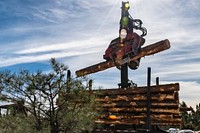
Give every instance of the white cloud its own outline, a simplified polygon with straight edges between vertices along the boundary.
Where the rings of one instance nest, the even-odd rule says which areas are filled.
[[[10,27],[2,28],[0,35],[0,45],[1,51],[0,56],[1,60],[0,67],[30,62],[45,61],[53,57],[59,58],[74,71],[94,64],[103,61],[102,56],[110,42],[110,41],[118,36],[119,21],[121,13],[120,10],[121,4],[121,0],[114,0],[110,1],[104,0],[96,1],[88,0],[84,1],[80,0],[76,1],[70,0],[62,0],[53,2],[53,4],[44,2],[40,4],[14,7],[11,12],[18,11],[12,14],[27,20],[20,23],[20,21],[12,21],[13,25]],[[130,13],[134,18],[140,18],[143,22],[143,26],[147,28],[148,32],[145,45],[153,43],[168,38],[171,43],[171,47],[169,50],[142,59],[140,68],[135,71],[130,71],[130,79],[132,79],[140,85],[146,84],[146,68],[150,66],[154,72],[153,71],[153,76],[157,76],[166,81],[180,81],[184,89],[187,85],[192,86],[190,92],[195,92],[196,88],[200,87],[200,73],[199,68],[200,64],[199,60],[200,56],[199,52],[200,32],[200,7],[199,1],[195,0],[188,1],[162,0],[156,0],[152,1],[146,0],[134,0],[129,2],[131,6]],[[107,87],[116,86],[120,78],[116,69],[111,69],[90,76],[95,80],[96,85]],[[181,90],[181,96],[188,96],[187,92]],[[106,74],[107,78],[103,78]]]
[[[0,67],[10,66],[12,65],[25,63],[29,63],[33,62],[31,63],[42,61],[46,61],[51,59],[49,58],[62,58],[66,57],[65,58],[73,56],[79,56],[87,54],[89,54],[97,52],[96,50],[89,50],[85,51],[79,51],[65,52],[65,51],[53,53],[48,53],[40,55],[35,55],[21,56],[9,58],[3,58],[0,63]]]
[[[103,39],[102,41],[103,37],[101,39],[100,37],[96,38],[90,37],[92,38],[90,38],[83,40],[77,40],[71,41],[64,43],[49,44],[45,44],[38,46],[37,44],[36,47],[32,48],[27,47],[27,49],[21,50],[14,52],[17,54],[28,54],[40,52],[47,52],[56,51],[61,50],[59,51],[71,50],[80,51],[81,49],[81,52],[84,48],[86,50],[95,49],[93,48],[105,45],[106,42]],[[104,38],[106,38],[105,36]],[[95,47],[94,45],[95,43]]]

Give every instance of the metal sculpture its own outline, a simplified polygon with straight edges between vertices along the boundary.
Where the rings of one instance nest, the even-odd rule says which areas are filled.
[[[83,76],[110,68],[116,66],[121,72],[121,80],[120,87],[123,88],[129,87],[128,72],[128,67],[133,70],[136,70],[139,66],[141,57],[142,57],[154,54],[165,50],[170,48],[170,45],[169,40],[166,39],[147,46],[142,48],[145,42],[145,39],[143,38],[147,33],[147,32],[146,28],[142,27],[143,22],[139,19],[133,19],[129,12],[130,7],[129,2],[122,2],[121,13],[120,25],[119,32],[119,37],[118,37],[111,41],[103,56],[103,57],[106,61],[87,67],[77,71],[76,72],[77,77]],[[139,35],[133,30],[140,30],[143,34]]]

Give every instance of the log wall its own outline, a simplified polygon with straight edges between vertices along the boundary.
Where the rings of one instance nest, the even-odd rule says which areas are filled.
[[[142,125],[146,125],[147,115],[147,87],[139,87],[135,88],[128,88],[112,89],[108,89],[96,91],[92,91],[97,95],[96,101],[100,103],[98,108],[102,113],[101,117],[100,117],[94,122],[99,125],[125,125],[129,126]],[[151,104],[150,111],[150,115],[151,125],[162,126],[175,126],[173,125],[180,126],[181,124],[181,118],[179,104],[179,83],[174,84],[160,85],[155,86],[151,86],[151,96],[150,100]]]

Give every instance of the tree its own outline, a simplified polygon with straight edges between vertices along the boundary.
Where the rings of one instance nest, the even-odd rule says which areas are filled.
[[[25,109],[31,114],[26,117],[31,117],[34,123],[33,129],[39,131],[49,128],[51,133],[68,132],[81,132],[81,130],[91,130],[92,126],[93,119],[97,114],[94,110],[96,104],[93,96],[90,96],[87,90],[87,86],[82,84],[84,80],[87,84],[88,82],[87,78],[81,79],[74,79],[70,76],[70,72],[66,66],[62,63],[58,63],[55,59],[51,59],[52,71],[48,73],[43,73],[39,71],[35,73],[31,73],[25,70],[17,74],[6,71],[0,73],[0,88],[1,94],[0,96],[1,100],[14,103],[18,102],[23,103]]]
[[[183,129],[187,129],[200,130],[200,124],[199,126],[200,120],[200,103],[196,105],[196,110],[193,110],[188,112],[186,111],[181,113],[182,117],[182,127]],[[183,101],[182,102],[180,105],[180,107],[187,107],[186,103]]]
[[[199,125],[200,121],[200,103],[196,105],[196,110],[193,114],[193,119],[194,117],[193,121],[195,129],[196,130],[200,130],[200,123]]]
[[[193,129],[194,127],[192,120],[193,121],[192,113],[185,111],[183,112],[181,112],[182,120],[182,128],[185,129]],[[184,107],[185,108],[186,107],[187,109],[187,106],[185,102],[183,100],[181,104],[180,102],[180,107]]]

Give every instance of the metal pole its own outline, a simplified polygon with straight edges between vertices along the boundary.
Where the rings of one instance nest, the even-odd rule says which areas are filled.
[[[121,67],[121,88],[127,88],[128,86],[128,67],[127,62],[125,65],[124,63]]]
[[[147,83],[147,117],[146,124],[148,132],[151,132],[151,120],[150,115],[151,101],[151,89],[150,91],[151,87],[151,69],[149,66],[148,68]]]
[[[93,80],[89,80],[89,92],[91,95],[92,91],[92,86]]]
[[[159,83],[159,77],[156,77],[156,84],[158,87]]]
[[[71,80],[71,71],[69,69],[67,72],[67,93],[71,92],[70,91],[70,86],[71,82],[70,84]]]

